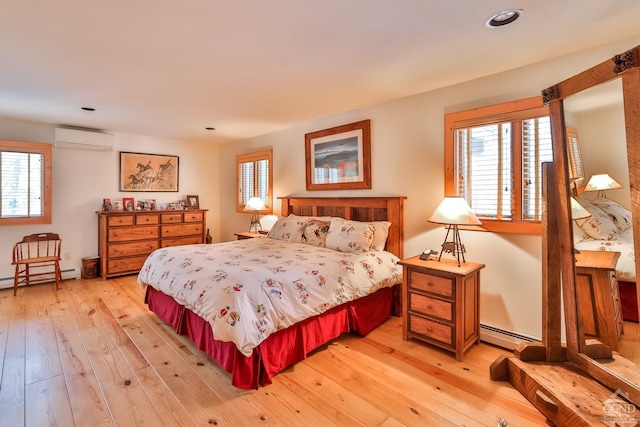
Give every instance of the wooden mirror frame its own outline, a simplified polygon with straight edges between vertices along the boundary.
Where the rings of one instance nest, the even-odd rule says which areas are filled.
[[[584,332],[580,328],[580,323],[577,310],[576,277],[573,250],[571,211],[569,193],[570,188],[567,152],[566,126],[564,121],[563,100],[587,89],[618,78],[622,78],[626,138],[633,223],[633,239],[636,253],[640,254],[640,70],[639,66],[640,45],[573,77],[563,81],[543,91],[544,102],[548,103],[551,117],[554,155],[553,172],[557,194],[557,205],[549,207],[549,215],[553,216],[555,210],[558,232],[557,236],[546,236],[552,240],[556,239],[559,250],[559,270],[562,286],[566,332],[566,357],[590,376],[613,390],[620,390],[629,395],[629,399],[636,405],[640,405],[640,374],[634,364],[615,354],[605,345],[586,341]],[[598,357],[615,361],[606,365],[597,362]],[[636,271],[640,271],[640,257],[635,257]],[[640,308],[640,287],[637,287],[637,300]],[[622,365],[628,368],[620,371],[612,367]]]

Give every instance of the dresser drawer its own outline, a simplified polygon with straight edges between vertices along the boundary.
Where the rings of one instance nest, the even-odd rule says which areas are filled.
[[[107,261],[107,274],[111,275],[115,274],[119,274],[131,272],[138,272],[142,267],[147,256],[136,256],[127,258],[110,260]]]
[[[439,323],[414,314],[409,314],[409,325],[411,333],[422,335],[424,337],[435,340],[453,347],[455,330],[453,326]]]
[[[162,241],[162,247],[177,246],[181,245],[200,244],[204,243],[202,237],[191,236],[193,237],[184,237],[164,239]]]
[[[149,254],[159,247],[158,240],[150,240],[146,241],[142,241],[130,243],[123,243],[109,244],[107,251],[108,258],[113,258],[138,255],[147,255]]]
[[[175,237],[195,235],[203,235],[203,224],[181,224],[179,225],[165,225],[161,226],[162,229],[161,234],[163,238],[170,237]]]
[[[158,239],[158,226],[139,226],[135,227],[116,227],[108,229],[108,242],[117,242],[150,239]]]
[[[453,302],[445,301],[419,294],[413,293],[409,293],[409,310],[420,313],[429,315],[431,317],[436,317],[447,322],[452,322],[454,317]]]
[[[454,294],[454,286],[453,279],[445,277],[441,277],[413,270],[410,273],[409,282],[410,290],[419,290],[443,296],[449,298],[453,298]]]
[[[117,215],[108,217],[107,224],[109,227],[116,226],[129,226],[134,225],[134,215],[132,214],[130,215]]]
[[[136,217],[136,225],[154,224],[158,224],[159,220],[157,214],[138,214]]]
[[[184,215],[184,222],[202,222],[203,220],[203,213],[201,212],[185,212]]]
[[[181,223],[183,217],[182,213],[165,213],[161,215],[161,221],[163,224],[174,223]]]

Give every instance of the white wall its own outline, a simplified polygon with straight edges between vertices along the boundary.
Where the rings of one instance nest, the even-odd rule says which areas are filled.
[[[188,143],[184,141],[127,134],[115,133],[115,151],[104,152],[70,149],[53,149],[53,189],[52,224],[32,226],[0,226],[0,288],[12,287],[14,271],[11,262],[13,244],[25,235],[49,231],[61,234],[63,258],[61,265],[62,270],[75,269],[66,275],[80,276],[82,257],[98,255],[98,224],[96,211],[100,210],[103,198],[120,199],[125,196],[137,199],[155,199],[159,202],[169,202],[183,199],[186,194],[199,194],[201,208],[209,209],[207,216],[207,226],[217,242],[220,236],[219,217],[220,196],[219,191],[219,147],[214,145]],[[179,192],[119,192],[119,151],[126,151],[175,155],[179,156]],[[47,124],[19,121],[0,118],[0,139],[52,143],[55,126]]]
[[[638,39],[519,69],[445,88],[321,119],[282,131],[223,146],[221,150],[221,182],[229,182],[221,190],[222,240],[232,240],[234,231],[247,229],[250,216],[234,212],[235,185],[235,154],[273,147],[274,196],[298,195],[339,196],[402,195],[407,197],[405,212],[405,257],[416,255],[426,247],[438,250],[445,233],[441,227],[428,223],[427,219],[444,196],[444,114],[452,112],[539,95],[541,90],[559,82],[638,44]],[[535,236],[462,231],[462,239],[467,249],[467,260],[487,264],[482,273],[481,306],[481,323],[535,337],[541,337],[541,237]],[[372,146],[372,189],[341,192],[306,192],[304,138],[307,133],[357,121],[371,118]],[[276,215],[281,207],[276,203]]]

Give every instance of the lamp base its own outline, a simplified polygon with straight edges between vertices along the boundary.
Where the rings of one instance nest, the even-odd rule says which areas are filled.
[[[250,232],[258,233],[262,231],[262,229],[261,224],[259,220],[259,216],[257,211],[254,211],[252,215],[249,231]]]
[[[453,224],[447,227],[447,233],[445,237],[445,240],[441,246],[441,250],[438,259],[439,262],[444,252],[452,254],[457,260],[458,266],[459,268],[461,265],[461,259],[462,257],[462,262],[466,262],[464,254],[466,251],[464,246],[461,242],[459,232],[457,225]],[[449,235],[453,230],[453,241],[447,241]]]

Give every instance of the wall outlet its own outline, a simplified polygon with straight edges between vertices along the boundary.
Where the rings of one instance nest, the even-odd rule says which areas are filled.
[[[65,260],[70,260],[71,256],[70,252],[65,252],[63,258]]]

